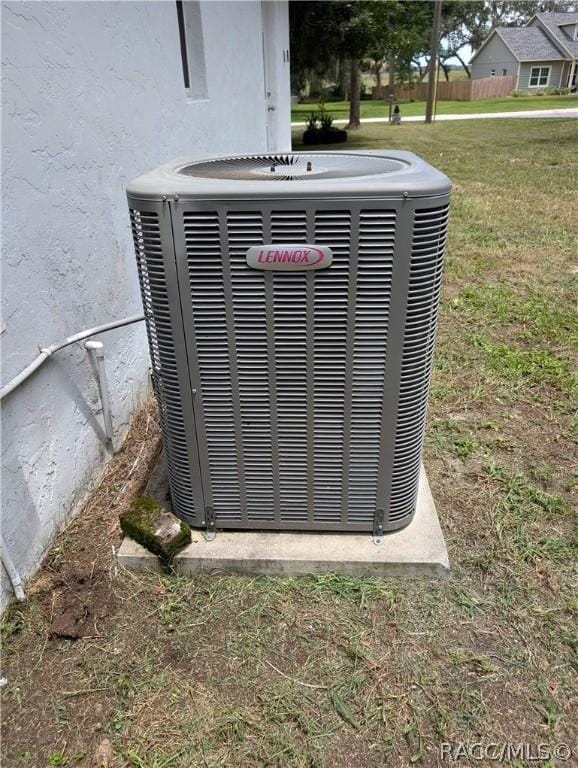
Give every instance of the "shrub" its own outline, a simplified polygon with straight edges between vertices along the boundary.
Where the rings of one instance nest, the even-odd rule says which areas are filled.
[[[305,145],[328,144],[339,143],[347,141],[347,131],[334,127],[327,129],[328,130],[316,129],[306,130],[303,135],[303,142]]]
[[[332,126],[333,122],[333,118],[329,113],[324,112],[320,118],[320,124],[321,130],[328,131]]]
[[[519,97],[523,94],[521,92],[517,90],[513,90],[511,93],[511,96],[514,97]]]
[[[317,129],[319,121],[319,113],[315,111],[311,112],[306,121],[306,126],[307,130],[313,130]]]
[[[566,87],[559,87],[551,86],[546,89],[546,93],[549,95],[568,95],[570,89]]]
[[[327,113],[324,100],[320,100],[319,105],[319,109],[317,113],[317,120],[319,124],[321,131],[329,131],[333,123],[333,117]]]
[[[319,99],[319,109],[315,112],[311,113],[306,123],[306,130],[303,135],[303,143],[307,145],[337,143],[343,142],[347,140],[347,133],[343,130],[337,128],[333,126],[333,117],[327,113],[325,106],[325,96]]]

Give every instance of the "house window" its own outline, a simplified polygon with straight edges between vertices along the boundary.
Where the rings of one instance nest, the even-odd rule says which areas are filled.
[[[502,70],[502,76],[507,76],[507,70],[508,69],[504,68]]]
[[[200,3],[195,0],[176,0],[176,6],[184,86],[190,99],[201,100],[208,98],[202,21]]]
[[[495,69],[491,69],[490,73],[490,77],[495,79],[496,71]]]
[[[550,67],[532,67],[530,75],[529,87],[547,86],[549,81],[550,71]]]

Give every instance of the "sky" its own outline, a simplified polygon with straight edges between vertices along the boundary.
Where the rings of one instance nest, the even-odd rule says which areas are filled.
[[[466,63],[470,63],[469,62],[473,54],[472,46],[466,45],[460,50],[460,55]],[[462,67],[460,62],[456,57],[452,57],[447,59],[445,63]],[[427,57],[423,57],[420,61],[421,64],[425,66],[427,63]]]
[[[466,45],[460,51],[460,55],[465,62],[468,64],[473,54],[472,46]],[[446,61],[450,64],[461,65],[458,59],[454,57],[451,58]]]

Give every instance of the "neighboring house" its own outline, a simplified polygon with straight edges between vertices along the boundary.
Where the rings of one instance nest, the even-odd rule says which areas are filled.
[[[86,329],[142,311],[124,186],[134,177],[180,155],[285,151],[290,150],[290,109],[288,11],[286,2],[143,2],[2,2],[3,114],[2,156],[3,194],[2,385],[15,377],[44,347]],[[80,507],[100,475],[106,459],[97,383],[82,344],[65,348],[2,401],[2,532],[12,559],[24,578],[33,574],[59,529]],[[103,334],[116,440],[120,444],[135,409],[149,391],[149,355],[143,323]],[[9,594],[2,571],[2,598]]]
[[[516,90],[529,92],[550,87],[576,89],[578,70],[578,13],[538,13],[523,27],[504,27],[495,29],[471,59],[471,79],[506,76],[516,76]]]

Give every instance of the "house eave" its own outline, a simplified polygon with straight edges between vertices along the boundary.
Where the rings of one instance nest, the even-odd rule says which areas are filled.
[[[568,58],[560,59],[553,59],[550,57],[543,57],[535,59],[523,58],[517,60],[521,63],[546,62],[561,61],[559,62],[571,61],[573,60]]]

